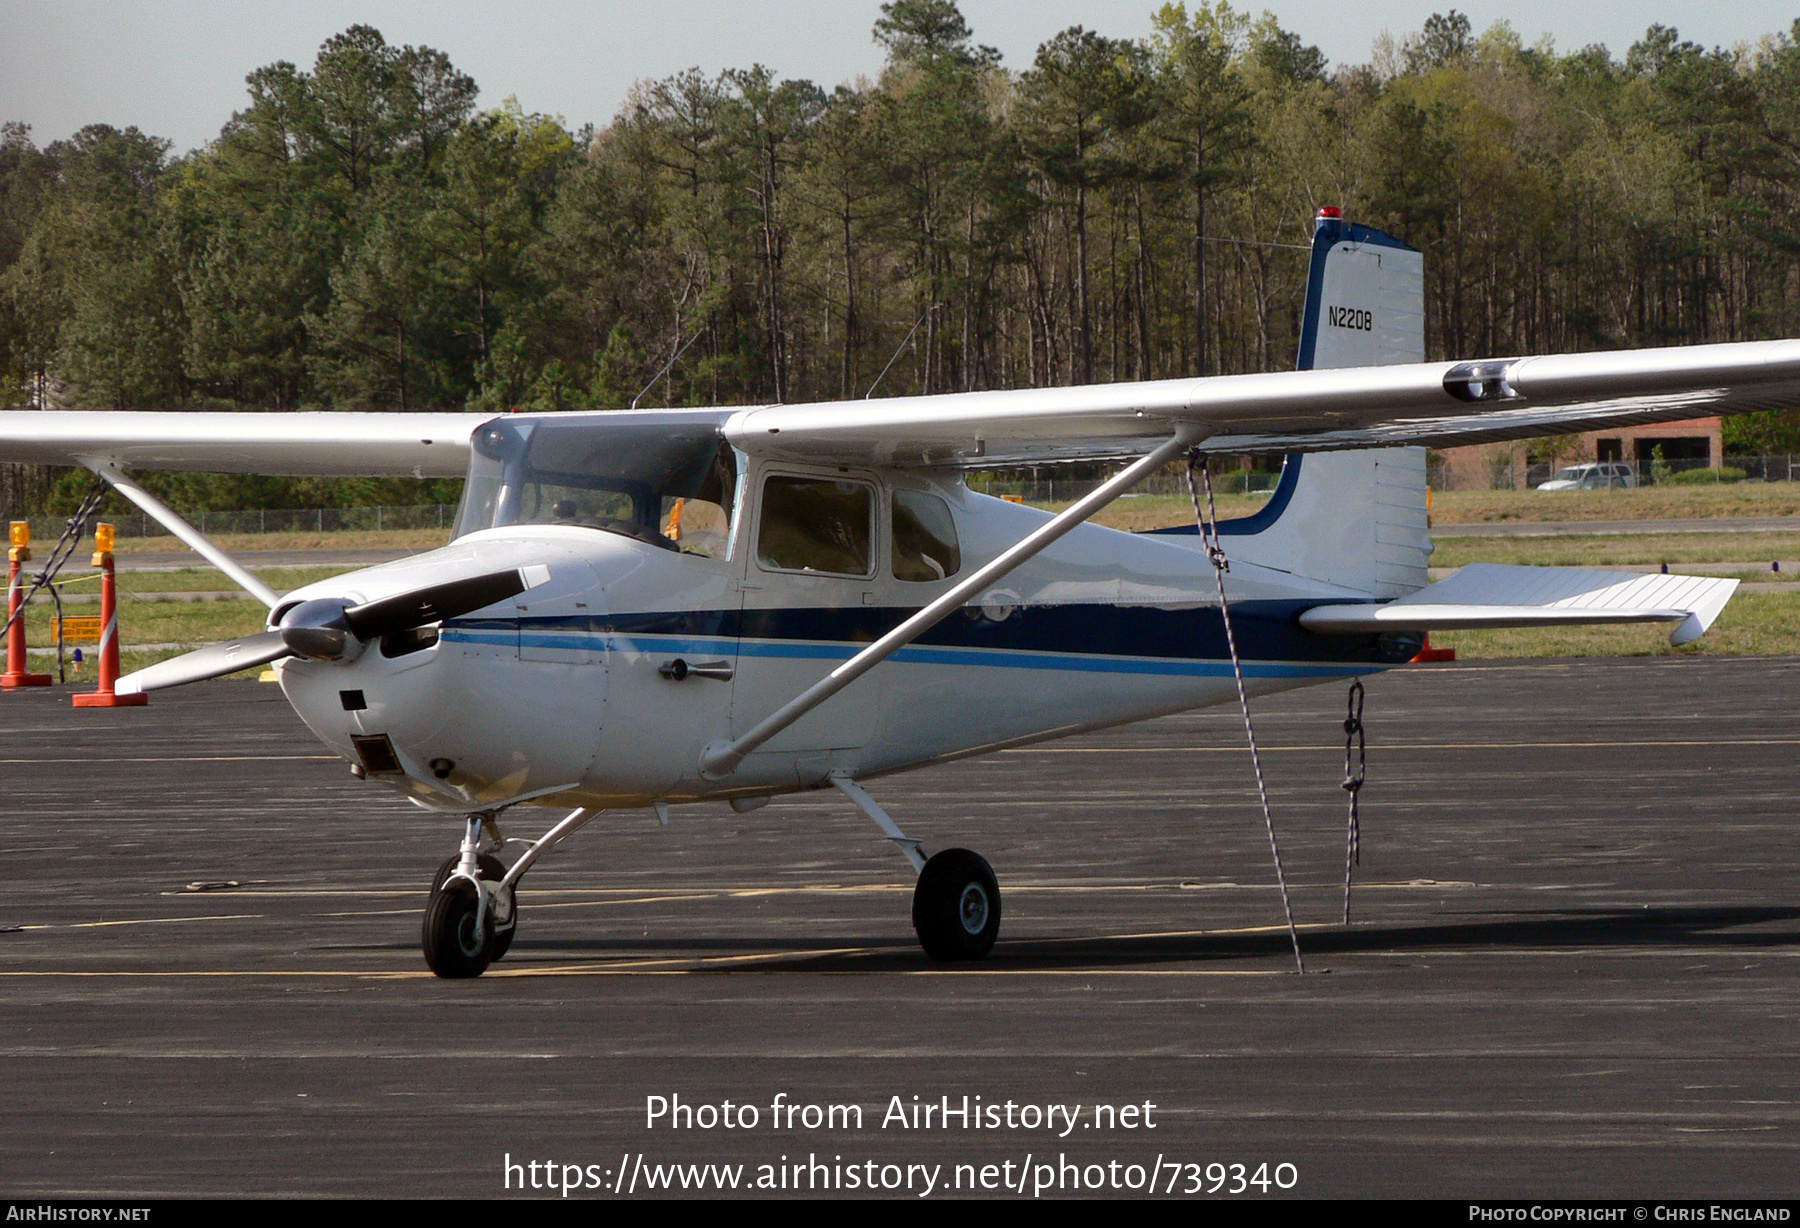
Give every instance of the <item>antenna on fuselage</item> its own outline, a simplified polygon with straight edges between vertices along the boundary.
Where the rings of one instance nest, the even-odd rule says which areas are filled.
[[[633,399],[628,408],[635,410],[641,397],[651,389],[658,380],[668,373],[679,359],[701,334],[701,331],[697,330],[692,336],[640,391]]]
[[[874,392],[905,348],[924,321],[929,311],[920,316],[893,354],[888,362],[866,393],[864,399],[871,399]]]

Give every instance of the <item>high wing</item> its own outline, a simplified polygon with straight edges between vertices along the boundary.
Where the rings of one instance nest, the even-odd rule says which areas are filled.
[[[290,476],[376,476],[463,477],[467,470],[471,434],[489,415],[463,413],[12,411],[0,413],[0,461],[115,468],[123,470],[168,470]]]
[[[1423,363],[747,408],[730,415],[724,433],[734,445],[753,454],[903,467],[973,468],[1141,456],[1182,426],[1205,433],[1207,450],[1229,453],[1281,453],[1420,445],[1437,447],[1585,431],[1647,422],[1800,407],[1800,339],[1450,363]],[[487,417],[478,414],[11,411],[0,414],[0,461],[281,475],[460,476],[467,470],[470,435]]]
[[[1418,445],[1438,447],[1800,406],[1800,339],[1448,363],[1425,363],[887,399],[879,401],[762,407],[740,411],[725,430],[733,445],[760,455],[912,467],[978,467],[1126,457],[1144,453],[1182,424],[1207,431],[1206,449],[1224,453],[1281,453]]]

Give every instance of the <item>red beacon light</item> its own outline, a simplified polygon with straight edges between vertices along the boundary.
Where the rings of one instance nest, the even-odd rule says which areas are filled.
[[[1343,215],[1341,208],[1336,206],[1324,206],[1319,209],[1317,216],[1320,220],[1330,219],[1334,220],[1341,219]]]

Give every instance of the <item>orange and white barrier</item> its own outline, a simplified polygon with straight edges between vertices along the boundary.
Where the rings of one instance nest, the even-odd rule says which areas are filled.
[[[9,614],[11,621],[7,636],[6,670],[0,677],[0,688],[10,689],[29,686],[48,686],[53,681],[49,674],[32,674],[28,669],[25,619],[21,610],[24,594],[21,576],[22,564],[30,560],[30,521],[12,521],[9,532]]]
[[[92,564],[102,569],[101,606],[102,629],[98,651],[98,683],[96,692],[73,695],[73,705],[78,708],[92,707],[140,706],[148,702],[146,693],[115,694],[114,688],[120,672],[120,656],[114,557],[112,550],[114,542],[114,526],[102,523],[96,526],[96,550]]]

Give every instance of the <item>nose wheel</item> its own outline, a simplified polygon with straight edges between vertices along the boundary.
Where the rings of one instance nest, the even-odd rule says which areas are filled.
[[[513,890],[507,891],[507,919],[504,925],[495,924],[491,917],[489,927],[494,932],[490,962],[497,961],[506,955],[516,934],[517,914]],[[498,883],[504,879],[507,867],[493,854],[481,854],[478,859],[478,875],[485,881]],[[440,866],[434,878],[431,889],[431,897],[435,899],[452,873],[457,869],[461,855],[453,855]]]
[[[421,946],[428,966],[437,976],[454,979],[477,977],[508,952],[516,931],[517,920],[513,885],[502,885],[508,871],[499,858],[489,853],[477,853],[484,825],[491,824],[491,816],[471,815],[462,850],[444,862],[435,874],[422,925]],[[468,875],[471,871],[483,882],[479,888]]]
[[[480,976],[493,960],[496,936],[491,927],[482,923],[483,901],[479,892],[465,879],[458,878],[431,895],[423,921],[422,946],[427,965],[439,978],[460,979]]]
[[[1001,897],[996,877],[986,860],[968,849],[953,848],[941,851],[927,860],[916,884],[913,903],[913,924],[923,949],[933,959],[944,962],[979,959],[990,951],[996,940],[1001,920]]]

